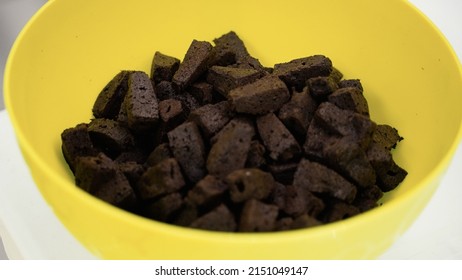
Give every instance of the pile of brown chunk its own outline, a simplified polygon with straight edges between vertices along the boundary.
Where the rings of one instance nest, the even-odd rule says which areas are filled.
[[[94,119],[65,130],[62,134],[62,151],[79,187],[102,200],[142,216],[177,225],[219,231],[256,232],[285,230],[309,227],[344,219],[373,208],[385,192],[393,190],[408,174],[394,162],[391,151],[402,139],[395,128],[385,124],[377,124],[371,119],[361,83],[356,79],[343,79],[341,72],[334,68],[330,59],[322,55],[314,55],[274,65],[273,69],[262,66],[258,60],[250,55],[241,39],[232,31],[214,40],[214,45],[208,42],[193,40],[183,60],[155,52],[150,75],[141,71],[120,71],[99,94],[93,108]]]

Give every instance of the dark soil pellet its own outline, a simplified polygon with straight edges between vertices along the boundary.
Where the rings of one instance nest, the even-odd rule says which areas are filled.
[[[296,170],[298,165],[297,161],[293,162],[279,163],[270,163],[266,166],[269,171],[277,181],[282,183],[285,184],[291,184],[293,181],[294,174]]]
[[[330,59],[323,55],[314,55],[308,57],[295,59],[289,62],[281,63],[274,65],[274,70],[272,74],[277,76],[286,83],[288,87],[294,87],[298,90],[301,90],[305,85],[308,79],[321,76],[329,76],[332,71],[332,63]]]
[[[188,92],[202,105],[208,104],[212,102],[214,93],[213,85],[210,84],[206,82],[200,81],[195,83],[194,83],[188,88]]]
[[[207,104],[198,108],[190,113],[189,119],[197,124],[206,138],[212,136],[220,130],[231,120],[232,114],[230,106],[227,100],[219,103],[213,104]]]
[[[318,106],[318,102],[313,99],[309,92],[308,88],[306,87],[300,92],[294,90],[289,101],[283,105],[279,111],[278,116],[279,118],[284,124],[294,135],[300,139],[304,139],[309,126],[311,121]]]
[[[230,91],[233,89],[255,81],[263,75],[260,71],[250,68],[242,68],[218,66],[213,66],[208,70],[207,81],[213,85],[214,89],[225,97],[227,97]]]
[[[196,182],[205,176],[205,149],[202,137],[198,128],[193,122],[187,122],[180,125],[168,133],[168,141],[173,154],[180,164],[185,175],[191,182]]]
[[[222,204],[213,210],[202,216],[193,221],[190,225],[192,228],[196,228],[217,231],[236,231],[237,226],[234,215],[226,206]]]
[[[338,86],[339,88],[343,88],[352,87],[357,89],[361,91],[359,92],[363,92],[363,87],[359,79],[348,79],[344,80],[340,80],[342,81],[338,82]]]
[[[244,232],[262,232],[273,231],[276,226],[276,222],[279,210],[277,206],[269,204],[264,203],[255,199],[250,199],[244,204],[240,218],[239,227],[239,231]]]
[[[157,146],[149,155],[146,161],[146,165],[151,166],[153,166],[165,159],[172,157],[172,153],[169,147],[168,143],[162,143]]]
[[[184,187],[185,181],[182,175],[178,162],[174,158],[170,158],[162,161],[154,166],[148,168],[143,174],[138,182],[137,187],[139,194],[140,198],[145,200],[163,196],[163,195],[171,193],[179,190]]]
[[[285,162],[291,160],[297,159],[301,153],[301,149],[298,143],[291,133],[277,117],[274,113],[270,113],[265,115],[257,117],[256,121],[258,132],[262,140],[262,141],[269,153],[269,157],[274,160],[278,162]]]
[[[153,81],[156,85],[163,81],[171,81],[174,75],[178,69],[180,64],[180,60],[174,57],[163,54],[157,51],[154,55],[152,62],[151,71],[151,76]]]
[[[128,89],[128,78],[131,72],[132,71],[121,71],[107,84],[99,94],[94,104],[92,109],[93,115],[97,118],[103,118],[114,119],[118,116],[120,109],[122,103],[124,99]]]
[[[184,89],[191,84],[196,81],[197,78],[206,71],[209,64],[212,46],[209,42],[193,40],[186,53],[185,56],[178,69],[173,76],[172,81],[180,91]]]
[[[118,122],[113,120],[101,118],[98,118],[91,121],[88,126],[88,132],[92,141],[92,143],[107,154],[114,158],[122,152],[132,149],[134,147],[135,143],[134,137],[129,129]]]
[[[396,147],[397,143],[403,140],[403,138],[401,137],[396,129],[388,125],[386,125],[380,124],[382,125],[378,125],[372,136],[372,140],[377,143],[389,150],[390,150]]]
[[[352,87],[348,87],[346,88],[342,88],[338,89],[334,92],[328,96],[328,101],[332,103],[338,107],[342,109],[349,110],[369,117],[369,110],[367,101],[360,90],[356,88]]]
[[[283,104],[287,102],[290,98],[290,94],[288,89],[286,86],[278,77],[272,75],[270,76],[266,76],[253,82],[240,87],[238,87],[230,91],[228,98],[231,102],[234,109],[237,113],[243,113],[255,115],[260,115],[276,111],[281,108]]]
[[[185,114],[182,103],[181,101],[174,99],[167,99],[159,102],[159,114],[167,130],[173,129],[174,128],[183,122],[185,118]]]
[[[356,195],[357,189],[354,185],[346,180],[346,179],[336,172],[321,164],[304,159],[302,159],[294,176],[294,186],[301,188],[314,193],[325,194],[345,201],[349,203],[352,202]]]
[[[314,77],[307,80],[307,85],[309,89],[309,91],[312,97],[319,101],[325,101],[330,94],[337,90],[338,86],[334,79],[329,76],[325,77],[323,76],[319,76],[321,77]]]
[[[213,65],[226,66],[232,65],[238,68],[249,68],[264,72],[266,71],[264,66],[255,58],[250,55],[246,48],[244,43],[238,36],[235,32],[231,31],[212,41],[216,44],[213,49]]]
[[[66,129],[62,132],[61,136],[62,146],[62,151],[64,158],[72,171],[75,171],[75,167],[76,161],[79,157],[86,156],[94,156],[98,154],[98,151],[95,147],[90,138],[88,131],[88,124],[81,123],[75,126],[76,127]]]
[[[207,175],[202,179],[193,187],[189,190],[187,196],[188,200],[197,206],[206,207],[210,207],[210,205],[215,205],[222,201],[229,187],[224,181],[212,175]]]
[[[151,81],[146,73],[138,71],[130,74],[128,81],[128,90],[123,102],[122,106],[124,106],[126,112],[128,127],[135,131],[146,131],[155,128],[159,118],[158,105],[158,101],[153,88]]]
[[[260,143],[261,142],[257,140],[253,140],[250,145],[249,151],[247,155],[246,164],[245,162],[245,167],[250,168],[258,168],[263,167],[266,163],[265,155],[266,151],[264,145]]]
[[[290,226],[291,229],[298,229],[312,227],[317,226],[322,224],[322,222],[313,217],[308,215],[309,214],[304,214],[294,219]]]
[[[221,130],[225,130],[221,133],[220,133],[215,143],[211,147],[207,159],[207,171],[211,174],[222,178],[234,170],[242,169],[245,165],[249,150],[252,138],[255,132],[255,130],[252,124],[244,120],[236,120],[236,122],[230,123]]]
[[[85,156],[77,158],[75,173],[77,186],[99,198],[111,204],[124,208],[129,207],[135,202],[135,198],[133,190],[128,180],[120,170],[115,162],[101,152],[96,156]]]
[[[244,43],[232,30],[210,42],[193,40],[182,60],[156,51],[152,59],[150,75],[142,71],[122,70],[113,77],[99,93],[92,108],[94,119],[63,131],[61,135],[63,156],[75,176],[76,185],[92,195],[115,206],[145,217],[174,225],[204,230],[242,232],[264,232],[307,228],[346,219],[379,206],[384,193],[394,189],[407,177],[407,172],[393,160],[393,150],[403,138],[394,127],[387,124],[378,124],[371,119],[365,91],[359,79],[345,79],[329,58],[319,54],[300,58],[266,67],[249,53]]]
[[[164,196],[148,204],[145,208],[145,216],[156,220],[163,221],[167,221],[171,219],[171,217],[181,209],[183,202],[182,196],[179,192],[175,192]]]
[[[233,202],[238,203],[246,201],[250,199],[256,199],[260,200],[265,199],[269,196],[275,187],[275,183],[274,179],[270,173],[265,172],[258,169],[239,169],[227,175],[225,181],[229,187],[229,192],[230,198]]]

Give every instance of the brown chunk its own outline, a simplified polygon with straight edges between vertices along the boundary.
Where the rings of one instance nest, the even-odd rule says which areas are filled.
[[[244,232],[262,232],[273,231],[276,227],[276,222],[279,210],[277,206],[264,203],[254,199],[250,199],[245,203],[241,213],[239,227],[239,231]]]
[[[135,196],[128,180],[118,168],[116,164],[108,157],[101,153],[97,156],[79,157],[76,163],[76,168],[75,175],[76,185],[91,194],[111,204],[124,208],[129,208],[135,203]]]
[[[212,102],[213,96],[213,87],[210,83],[200,81],[200,82],[193,83],[188,89],[188,91],[200,104],[204,105]]]
[[[127,179],[121,172],[117,172],[114,177],[113,177],[104,184],[100,185],[100,187],[92,194],[97,197],[104,201],[117,207],[131,211],[137,207],[137,201],[136,196]]]
[[[181,194],[177,192],[175,192],[162,197],[155,201],[148,204],[144,210],[144,214],[148,217],[156,220],[163,221],[167,221],[176,213],[182,208],[183,200]]]
[[[186,199],[184,199],[184,202],[182,207],[179,212],[173,220],[173,224],[179,225],[182,226],[188,226],[199,217],[199,212],[197,206],[192,203]]]
[[[278,77],[270,75],[257,80],[254,82],[231,90],[228,97],[237,112],[242,113],[246,113],[254,115],[259,115],[277,111],[285,103],[289,100],[290,96],[289,91],[283,82]]]
[[[62,149],[63,155],[70,168],[74,172],[75,170],[75,164],[78,157],[85,156],[97,156],[98,151],[93,145],[88,132],[88,124],[82,123],[74,127],[70,128],[64,130],[61,135],[62,145]]]
[[[197,109],[200,105],[199,101],[191,94],[185,91],[180,91],[176,88],[172,82],[165,81],[161,81],[160,83],[156,85],[155,91],[157,96],[161,101],[169,99],[173,99],[181,101],[183,113],[186,116],[188,116],[191,110]]]
[[[291,185],[285,186],[281,184],[276,184],[275,190],[273,192],[271,199],[275,205],[276,205],[285,213],[292,216],[292,217],[296,217],[306,213],[313,217],[317,216],[322,212],[325,207],[324,202],[319,198],[310,192],[298,187]]]
[[[177,71],[174,75],[172,79],[173,83],[175,84],[180,91],[184,89],[195,81],[200,76],[206,71],[209,63],[210,55],[213,46],[209,43],[210,42],[193,40],[185,55],[185,56],[179,67]]]
[[[128,80],[129,74],[133,71],[121,71],[104,87],[97,97],[92,109],[93,115],[97,118],[104,118],[115,119],[118,115],[120,108],[128,89]]]
[[[306,82],[309,78],[321,76],[329,76],[332,70],[332,63],[330,59],[322,55],[316,55],[297,59],[295,59],[289,62],[277,64],[274,65],[274,70],[272,74],[277,76],[286,83],[288,87],[296,87],[297,90],[301,90],[305,85]]]
[[[319,101],[325,101],[327,97],[335,91],[336,91],[338,87],[335,81],[332,77],[328,76],[322,76],[318,77],[314,77],[307,80],[307,85],[309,89],[310,93],[312,97]]]
[[[377,125],[367,117],[351,111],[341,109],[330,102],[323,102],[318,108],[315,114],[314,118],[319,125],[337,135],[343,137],[347,137],[358,143],[362,149],[366,149],[372,140],[372,136],[375,130]]]
[[[258,60],[250,55],[247,50],[243,42],[234,31],[225,34],[218,38],[214,39],[215,46],[213,49],[213,57],[214,57],[212,65],[218,65],[223,66],[234,65],[239,68],[250,68],[261,71],[265,71],[265,69]]]
[[[103,151],[109,156],[113,158],[118,155],[123,151],[125,151],[134,148],[135,142],[134,138],[130,130],[116,121],[109,119],[97,118],[99,119],[93,119],[88,126],[88,132],[93,143]]]
[[[279,182],[275,181],[274,188],[268,199],[268,202],[277,206],[278,206],[282,211],[285,206],[286,196],[286,190],[287,186]]]
[[[209,153],[206,164],[208,172],[213,175],[223,178],[232,171],[244,168],[253,135],[255,134],[253,126],[250,122],[244,119],[236,119],[222,129],[223,133],[220,132],[216,141],[212,146]]]
[[[254,198],[259,200],[267,198],[273,190],[275,186],[275,182],[271,174],[260,170],[261,169],[240,169],[234,171],[227,176],[225,180],[229,187],[229,191],[230,197],[233,202],[238,203]]]
[[[269,157],[277,161],[287,161],[292,159],[296,159],[301,153],[301,149],[299,145],[296,140],[289,131],[279,119],[272,113],[267,114],[257,118],[256,122],[259,134],[266,148],[269,152]]]
[[[209,230],[216,231],[236,231],[237,225],[234,216],[223,203],[216,208],[208,213],[200,217],[191,223],[190,225],[192,228],[196,228]]]
[[[304,196],[305,194],[306,208],[306,213],[312,217],[318,217],[325,208],[325,204],[322,199],[319,198],[312,193],[310,192],[306,192],[305,190]]]
[[[329,223],[332,222],[346,219],[347,218],[354,216],[360,213],[359,209],[356,207],[352,205],[342,202],[334,202],[326,212],[325,217],[325,222]]]
[[[335,141],[341,137],[336,133],[330,129],[327,129],[319,120],[313,119],[308,129],[305,142],[303,146],[304,152],[307,157],[315,159],[321,162],[324,158],[324,149],[328,142]]]
[[[291,226],[293,222],[293,218],[289,217],[284,217],[282,218],[281,218],[276,221],[275,230],[278,231],[283,231],[292,229]]]
[[[119,169],[125,176],[129,181],[131,186],[136,187],[136,183],[145,171],[145,168],[140,164],[134,161],[127,161],[123,162],[116,162]]]
[[[309,93],[308,89],[309,88],[305,87],[302,92],[293,91],[290,101],[283,105],[279,111],[278,116],[279,118],[284,124],[293,134],[295,138],[305,139],[306,132],[317,108],[319,104],[312,97]]]
[[[151,81],[146,73],[140,71],[136,71],[129,76],[128,85],[128,91],[125,97],[123,106],[125,107],[128,125],[130,129],[137,131],[143,131],[154,128],[157,123],[159,118],[158,103]]]
[[[403,140],[403,139],[399,134],[397,130],[389,125],[380,124],[382,125],[378,125],[372,136],[373,142],[375,142],[387,149],[390,150],[396,147],[397,143]]]
[[[183,106],[180,100],[173,99],[167,99],[159,102],[159,114],[161,119],[165,125],[167,130],[169,130],[177,126],[183,122],[185,118],[185,115],[183,110]]]
[[[383,193],[381,189],[376,185],[375,185],[365,188],[360,188],[354,201],[352,204],[355,206],[362,212],[369,210],[377,206],[378,204],[378,200],[383,197]]]
[[[170,158],[162,161],[154,166],[148,168],[141,177],[139,181],[137,186],[140,197],[145,200],[148,199],[159,197],[163,195],[175,192],[181,189],[185,184],[185,182],[181,173],[179,164],[176,159]]]
[[[356,187],[336,172],[318,163],[303,159],[302,159],[298,167],[294,177],[294,186],[315,193],[325,193],[332,197],[334,197],[347,202],[352,202],[356,194]]]
[[[392,166],[393,162],[392,156],[390,150],[389,150],[378,143],[373,142],[367,151],[367,157],[369,161],[374,168],[377,172],[382,174],[386,173],[391,166]]]
[[[153,58],[151,66],[151,79],[156,85],[162,81],[171,81],[175,72],[178,70],[180,64],[180,60],[174,57],[169,56],[156,51]]]
[[[128,120],[127,111],[125,107],[125,103],[123,102],[120,107],[120,109],[118,114],[116,118],[117,121],[122,124],[126,126],[128,126]],[[124,100],[125,102],[125,97]]]
[[[172,82],[168,81],[160,81],[159,83],[155,85],[155,93],[157,97],[160,101],[168,99],[178,99],[178,95],[179,95]]]
[[[320,225],[323,223],[318,220],[307,214],[304,214],[300,216],[296,218],[295,218],[290,226],[291,229],[298,229],[311,227]]]
[[[149,155],[145,163],[149,166],[153,166],[157,164],[165,159],[172,157],[172,153],[171,152],[168,144],[167,143],[163,143],[159,145],[149,154]]]
[[[394,163],[386,173],[378,173],[377,180],[377,184],[382,190],[382,191],[386,192],[390,191],[394,189],[404,180],[407,175],[407,171],[402,168],[395,163]]]
[[[191,112],[189,116],[189,120],[197,124],[203,133],[205,137],[209,137],[215,134],[227,124],[230,120],[232,116],[229,104],[227,101],[224,101],[219,103],[213,104],[208,104],[198,108]]]
[[[407,175],[407,172],[397,165],[393,159],[390,150],[378,143],[374,142],[369,148],[367,152],[367,157],[374,169],[377,175],[377,185],[382,191],[387,192],[392,190],[398,186],[404,179]]]
[[[347,138],[341,138],[339,139],[331,139],[330,141],[326,141],[323,150],[324,157],[328,165],[344,176],[348,178],[361,187],[367,187],[376,183],[376,174],[366,155],[366,152],[356,143]]]
[[[268,164],[267,168],[273,176],[277,181],[286,184],[291,184],[293,180],[293,177],[298,165],[298,162],[290,162],[286,163],[276,163]]]
[[[368,105],[367,101],[360,90],[356,88],[350,87],[345,88],[341,88],[337,90],[328,96],[328,101],[332,103],[338,107],[345,110],[349,110],[360,114],[369,117],[369,112]]]
[[[233,89],[255,81],[262,76],[262,72],[251,68],[240,68],[232,67],[216,66],[212,66],[208,71],[207,77],[207,81],[212,84],[215,90],[227,98],[229,92]]]
[[[345,79],[347,80],[342,80],[339,82],[338,83],[339,88],[343,88],[352,87],[357,89],[361,92],[363,92],[363,88],[361,83],[359,79]]]
[[[192,182],[196,182],[205,176],[205,149],[201,134],[197,126],[192,122],[186,122],[172,130],[167,134],[170,147],[174,156],[178,161],[188,179]]]
[[[211,175],[207,175],[201,180],[188,192],[187,197],[192,203],[199,206],[203,206],[208,207],[211,205],[217,205],[218,202],[220,202],[228,189],[228,185],[218,178]]]
[[[321,125],[322,122],[314,118],[308,130],[306,141],[304,145],[304,149],[305,153],[308,157],[324,163],[362,187],[366,187],[374,184],[376,179],[376,175],[366,156],[365,151],[356,141],[355,133],[352,133],[353,136],[342,136],[338,131]],[[368,144],[370,140],[366,137],[363,142]],[[343,130],[348,135],[348,128]]]
[[[186,116],[189,116],[190,112],[200,107],[201,106],[200,104],[193,95],[188,92],[183,92],[180,96],[179,94],[177,99],[181,101],[183,106],[184,110]]]
[[[84,156],[77,158],[76,162],[75,177],[75,181],[77,186],[86,191],[90,193],[94,193],[98,188],[106,182],[112,177],[114,177],[117,170],[117,165],[108,157],[102,153],[97,154],[99,155],[93,156]]]
[[[247,157],[246,164],[245,162],[245,167],[250,168],[257,168],[266,165],[266,163],[265,154],[266,150],[263,144],[262,144],[257,140],[253,140],[250,145],[249,151]]]
[[[140,164],[142,164],[146,161],[147,157],[146,153],[142,150],[139,148],[135,146],[135,147],[126,151],[121,152],[117,157],[115,157],[114,161],[118,163],[133,162]]]
[[[341,71],[334,67],[332,67],[332,71],[329,76],[338,84],[341,80],[343,77],[343,73],[339,72]]]

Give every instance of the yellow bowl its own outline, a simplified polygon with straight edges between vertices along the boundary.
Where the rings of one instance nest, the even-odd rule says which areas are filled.
[[[213,1],[90,0],[86,1],[56,0],[47,3],[24,28],[14,45],[7,63],[5,78],[6,104],[21,148],[37,186],[60,220],[78,240],[96,256],[113,259],[309,259],[339,259],[374,258],[388,248],[408,227],[421,211],[437,187],[461,138],[462,102],[462,81],[461,66],[448,43],[430,21],[406,1],[399,0],[377,1],[351,0],[310,1],[250,0]],[[148,71],[153,54],[157,51],[182,58],[192,39],[209,41],[231,30],[236,31],[248,46],[249,51],[266,65],[314,54],[326,54],[348,78],[362,79],[374,121],[395,125],[405,139],[394,153],[396,161],[409,171],[409,175],[397,189],[384,197],[382,206],[353,218],[319,227],[287,232],[256,234],[217,233],[177,227],[142,218],[105,204],[77,188],[61,153],[60,133],[66,128],[90,120],[92,103],[104,85],[121,69],[134,69]]]

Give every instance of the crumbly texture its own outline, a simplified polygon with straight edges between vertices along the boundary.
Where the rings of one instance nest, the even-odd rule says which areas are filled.
[[[243,42],[232,30],[210,42],[193,40],[182,60],[156,51],[152,60],[150,75],[142,71],[124,70],[116,74],[99,93],[92,108],[94,118],[63,131],[61,135],[63,156],[75,176],[76,185],[90,194],[115,206],[148,218],[171,224],[203,230],[239,232],[261,232],[290,230],[313,227],[349,218],[376,207],[385,192],[395,190],[408,174],[393,158],[393,151],[403,139],[395,128],[387,124],[378,124],[372,120],[364,89],[359,79],[346,79],[327,56],[317,54],[265,67],[249,53]]]

